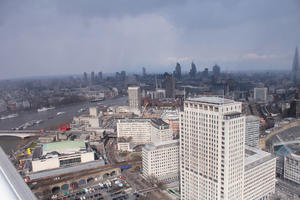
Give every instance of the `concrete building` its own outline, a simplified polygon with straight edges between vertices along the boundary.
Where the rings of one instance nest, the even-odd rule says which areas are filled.
[[[218,79],[220,75],[221,70],[220,66],[216,65],[214,65],[212,71],[213,71],[213,75],[215,79]]]
[[[139,113],[141,110],[141,94],[140,87],[128,87],[128,93],[129,105],[130,109],[131,109],[136,112]]]
[[[254,147],[259,148],[259,131],[260,121],[259,117],[251,115],[246,117],[246,136],[245,143],[246,145]]]
[[[241,113],[242,109],[242,103],[231,100],[215,97],[200,97],[186,100],[184,103],[184,112],[181,113],[180,120],[180,170],[181,178],[180,182],[181,192],[181,200],[201,199],[205,200],[210,199],[243,199],[244,165],[245,116]]]
[[[98,108],[96,107],[90,107],[89,110],[89,115],[95,117],[99,116],[98,115]]]
[[[121,151],[126,151],[130,152],[133,151],[132,145],[128,142],[118,142],[117,145],[118,150]]]
[[[289,180],[295,183],[300,184],[300,151],[293,153],[288,153],[284,159],[284,178]]]
[[[266,148],[270,152],[274,153],[277,158],[276,170],[277,176],[283,179],[286,183],[286,185],[291,185],[290,182],[295,182],[295,178],[292,177],[297,173],[296,166],[297,166],[296,161],[299,157],[300,147],[300,123],[297,119],[297,121],[292,122],[285,125],[281,128],[271,133],[272,135],[266,142]],[[299,160],[298,162],[298,176],[299,174]]]
[[[267,100],[267,95],[268,89],[266,88],[254,88],[254,100],[257,102],[266,102]]]
[[[91,117],[88,119],[89,123],[89,127],[94,128],[98,128],[102,126],[102,122],[101,118],[97,117]]]
[[[172,131],[167,123],[166,123],[160,119],[120,119],[117,123],[117,132],[118,138],[124,137],[125,138],[130,138],[130,143],[132,143],[136,145],[143,144],[147,144],[151,142],[155,142],[172,140],[173,138],[172,134],[173,135]]]
[[[145,179],[155,178],[160,181],[167,183],[178,181],[179,177],[179,140],[171,140],[162,142],[148,144],[143,147],[142,152],[142,174]]]
[[[0,99],[0,113],[3,112],[7,111],[7,104],[4,100]]]
[[[253,200],[270,199],[271,195],[275,193],[276,173],[276,157],[272,156],[272,154],[263,151],[253,147],[247,146],[245,148],[245,162],[244,185],[244,189],[243,200]]]
[[[161,88],[156,88],[154,95],[154,98],[157,99],[162,99],[166,97],[166,90]]]
[[[166,98],[175,98],[175,77],[174,79],[173,75],[167,75],[165,81]]]
[[[253,147],[245,147],[246,117],[241,113],[242,109],[242,103],[231,100],[215,97],[201,97],[188,99],[184,103],[184,111],[180,115],[180,174],[181,200],[222,199],[228,200],[235,199],[268,199],[275,191],[275,178],[276,158],[267,153]]]
[[[36,148],[34,152],[33,151],[32,170],[34,172],[58,168],[60,167],[73,165],[75,164],[89,162],[94,160],[94,152],[91,150],[86,148],[85,142],[81,141],[65,141],[61,142],[56,142],[43,144],[41,148]]]
[[[165,110],[161,115],[162,120],[169,124],[171,129],[172,129],[174,135],[180,135],[178,134],[179,132],[179,111],[177,110]]]

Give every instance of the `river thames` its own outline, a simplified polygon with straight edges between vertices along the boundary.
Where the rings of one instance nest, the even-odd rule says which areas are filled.
[[[18,113],[20,116],[10,119],[0,120],[0,130],[10,130],[14,128],[18,127],[27,122],[39,120],[42,120],[42,123],[36,125],[28,128],[29,130],[36,129],[34,130],[46,129],[51,126],[56,125],[65,121],[72,120],[74,116],[78,115],[83,113],[77,113],[82,108],[86,108],[97,105],[97,103],[83,102],[85,103],[80,103],[58,107],[54,109],[43,112],[31,111]],[[0,136],[0,145],[6,153],[11,153],[11,151],[16,149],[16,147],[21,140],[22,139],[14,137],[6,136]],[[127,105],[128,96],[122,97],[104,100],[105,101],[97,102],[106,106],[110,106]],[[57,115],[58,112],[63,112],[65,114]],[[88,109],[84,112],[88,113]]]

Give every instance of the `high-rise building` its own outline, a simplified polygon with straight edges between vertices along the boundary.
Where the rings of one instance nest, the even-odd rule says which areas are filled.
[[[299,58],[298,49],[296,46],[294,58],[293,60],[292,71],[292,79],[295,84],[300,83],[300,69]]]
[[[205,68],[203,72],[202,73],[203,77],[208,77],[208,68]]]
[[[195,77],[197,72],[196,66],[193,62],[191,64],[191,68],[189,74],[193,79]]]
[[[124,71],[121,71],[120,76],[121,76],[121,80],[124,81],[126,78],[126,71],[122,70]]]
[[[160,142],[148,144],[143,147],[142,152],[142,173],[143,177],[147,179],[156,178],[158,181],[167,182],[169,183],[174,181],[178,181],[179,175],[179,140],[170,140],[168,141]]]
[[[267,95],[268,89],[266,88],[254,88],[254,100],[258,102],[266,102],[267,100]]]
[[[102,72],[98,72],[98,81],[102,81],[103,77]]]
[[[142,69],[142,74],[144,78],[146,75],[146,68],[144,66]]]
[[[300,91],[296,91],[294,96],[294,100],[291,102],[289,111],[288,113],[290,117],[292,117],[299,118],[300,116]]]
[[[220,70],[221,72],[220,66],[216,65],[214,65],[213,68],[213,75],[215,79],[218,79],[220,75]]]
[[[246,118],[242,113],[242,103],[231,100],[217,97],[201,97],[188,99],[184,103],[184,110],[180,115],[180,178],[181,200],[206,200],[257,199],[268,199],[271,194],[275,192],[275,169],[276,159],[269,153],[267,153],[253,147],[245,147],[245,140]]]
[[[259,131],[260,121],[259,117],[252,115],[246,117],[246,135],[245,144],[252,147],[259,148]]]
[[[174,75],[167,75],[165,80],[166,94],[166,98],[175,98],[175,80],[173,76]]]
[[[134,87],[128,87],[128,93],[129,105],[130,109],[137,110],[135,111],[140,111],[141,109],[141,94],[140,87],[136,86]]]
[[[95,73],[93,72],[91,72],[91,83],[94,84],[95,80]]]
[[[176,63],[176,66],[173,75],[174,73],[174,77],[179,80],[181,79],[181,65],[178,63]]]
[[[182,112],[180,119],[180,151],[181,197],[182,200],[235,199],[243,199],[244,162],[244,151],[245,147],[244,143],[245,137],[245,116],[241,113],[242,109],[242,104],[231,100],[215,97],[201,97],[197,98],[189,99],[184,102],[184,112]]]
[[[84,72],[83,78],[84,82],[88,82],[88,77],[87,72]]]

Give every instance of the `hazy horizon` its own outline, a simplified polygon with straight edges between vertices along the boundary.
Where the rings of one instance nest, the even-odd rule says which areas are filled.
[[[158,72],[173,72],[176,62],[180,62],[183,71],[189,71],[191,61],[195,63],[199,72],[216,64],[221,66],[222,71],[272,70],[291,70],[295,48],[300,45],[300,0],[247,0],[243,1],[229,0],[225,2],[218,0],[187,0],[145,1],[131,0],[105,1],[93,0],[89,1],[75,0],[38,0],[21,1],[15,0],[1,0],[0,5],[0,63],[1,69],[0,80],[25,77],[48,76],[56,76],[60,74],[80,74],[93,71],[97,72],[110,73],[123,70],[140,74],[143,66],[149,73]]]

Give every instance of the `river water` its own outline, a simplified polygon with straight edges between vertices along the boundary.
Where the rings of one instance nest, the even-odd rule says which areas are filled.
[[[64,106],[58,107],[54,109],[43,112],[31,111],[19,113],[19,116],[15,118],[0,120],[0,130],[9,130],[18,127],[27,122],[34,120],[43,120],[43,122],[37,125],[27,128],[31,130],[34,129],[38,130],[47,128],[51,126],[56,125],[63,122],[68,120],[72,120],[74,116],[79,115],[78,110],[82,108],[87,108],[96,105],[97,103],[84,102],[82,103]],[[7,136],[0,136],[0,145],[6,153],[10,152],[16,148],[21,139],[19,138]],[[127,105],[127,101],[128,97],[118,97],[120,98],[109,99],[99,102],[106,106]],[[58,116],[57,115],[58,112],[66,112]]]

